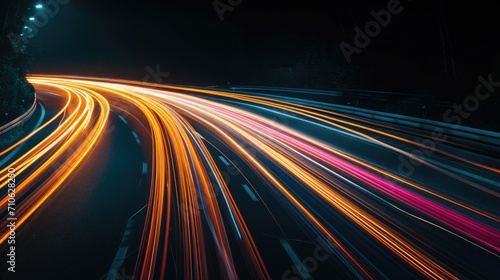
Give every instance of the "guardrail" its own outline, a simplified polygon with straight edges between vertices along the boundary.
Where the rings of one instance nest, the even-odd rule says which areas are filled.
[[[422,131],[430,132],[438,130],[440,134],[444,134],[454,140],[455,142],[481,148],[486,152],[500,155],[500,133],[442,122],[403,115],[372,110],[343,105],[328,103],[328,107],[336,112],[357,116],[372,120],[376,120],[412,128]],[[268,93],[271,91],[280,92],[279,88],[272,87],[268,88],[264,87],[250,87],[240,86],[224,87],[217,88],[220,90],[247,92],[252,91],[259,91]],[[288,91],[300,92],[302,89],[291,89],[285,88],[281,91],[290,92]],[[312,94],[315,90],[304,90],[304,93]],[[326,95],[327,91],[320,90],[317,94]],[[338,94],[340,91],[331,91],[330,94]],[[279,97],[279,95],[274,94],[274,96]]]
[[[432,131],[438,129],[443,133],[447,135],[474,141],[500,147],[500,133],[462,126],[455,125],[447,123],[435,121],[400,115],[363,109],[340,105],[331,104],[332,107],[335,107],[335,111],[381,121],[393,123],[409,127],[418,128],[423,130]]]
[[[23,114],[10,122],[0,127],[0,135],[1,135],[20,125],[24,123],[32,116],[36,109],[37,104],[36,99],[36,97],[32,105],[29,110],[28,110]]]
[[[459,126],[447,123],[431,120],[391,113],[336,104],[328,103],[329,106],[339,112],[400,125],[430,132],[440,128],[439,132],[453,138],[458,143],[463,143],[474,146],[479,146],[485,151],[496,155],[500,155],[500,133],[463,126]],[[342,91],[313,90],[307,89],[254,86],[243,86],[231,85],[200,87],[202,86],[188,86],[171,84],[174,86],[181,86],[199,89],[214,89],[229,92],[241,92],[258,94],[264,92],[268,95],[270,91],[281,92],[289,92],[321,95],[326,96],[331,95],[336,96],[342,93]],[[416,95],[401,93],[393,93],[372,91],[372,93],[383,95],[409,96],[412,97]],[[344,90],[347,91],[355,91],[369,93],[371,91],[355,90]],[[78,76],[66,76],[69,78],[80,79]],[[283,96],[273,94],[278,98]],[[299,99],[301,98],[293,97]]]
[[[413,111],[417,110],[419,114],[422,110],[422,106],[428,107],[432,107],[436,110],[448,108],[453,105],[452,103],[436,99],[429,95],[425,95],[406,93],[366,90],[346,89],[326,90],[291,88],[270,87],[258,86],[249,86],[225,85],[223,86],[211,86],[211,88],[223,89],[237,91],[243,90],[252,91],[256,91],[259,93],[267,93],[278,92],[289,97],[295,97],[302,98],[296,94],[305,95],[313,95],[324,101],[329,101],[329,98],[333,98],[336,97],[345,102],[343,104],[359,102],[361,107],[357,106],[358,108],[371,109],[369,108],[363,107],[362,102],[365,105],[369,104],[378,107],[387,105],[387,102],[392,103],[396,103],[409,105],[413,105]]]

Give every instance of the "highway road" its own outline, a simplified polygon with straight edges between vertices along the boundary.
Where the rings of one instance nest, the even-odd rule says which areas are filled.
[[[278,89],[216,89],[154,84],[112,79],[35,75],[28,79],[36,88],[38,101],[46,111],[41,124],[32,134],[0,153],[1,227],[0,231],[1,279],[423,279],[496,279],[500,262],[499,200],[500,174],[500,135],[490,134],[499,142],[464,141],[445,134],[438,128],[431,130],[409,125],[338,112],[334,104],[313,101],[314,93],[304,91],[304,99],[288,97]],[[13,265],[7,263],[13,244],[15,253],[15,274],[7,269]],[[9,227],[15,222],[15,238]]]

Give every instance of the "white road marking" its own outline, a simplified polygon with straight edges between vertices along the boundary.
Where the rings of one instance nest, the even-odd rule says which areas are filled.
[[[135,131],[132,131],[132,133],[138,145],[142,144],[141,143],[138,136]]]
[[[223,156],[219,156],[219,157],[223,163],[227,166],[230,166],[230,164]]]
[[[290,245],[287,240],[283,239],[280,239],[280,241],[285,250],[288,254],[289,256],[292,260],[296,267],[298,272],[302,275],[302,279],[312,279],[312,278],[308,271],[300,260],[299,258]]]
[[[244,184],[242,185],[243,187],[246,191],[253,201],[258,202],[258,199],[251,189],[247,184]]]
[[[119,117],[126,125],[128,123],[125,118],[123,118],[120,114]]]

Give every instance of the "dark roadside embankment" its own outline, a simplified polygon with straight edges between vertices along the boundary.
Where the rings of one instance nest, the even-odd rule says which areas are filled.
[[[0,126],[4,125],[20,116],[30,109],[33,104],[35,97],[35,92],[33,86],[28,83],[25,77],[32,62],[32,54],[27,44],[23,41],[18,39],[16,34],[22,34],[23,22],[20,20],[26,12],[32,1],[21,1],[5,0],[0,5],[0,23],[2,24],[0,38]]]

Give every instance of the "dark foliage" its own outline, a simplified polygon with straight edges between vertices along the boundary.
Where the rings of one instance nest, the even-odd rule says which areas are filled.
[[[32,104],[35,96],[34,89],[27,81],[25,77],[32,60],[32,56],[26,43],[19,38],[23,27],[23,23],[21,19],[26,12],[29,6],[33,5],[34,1],[25,1],[5,0],[1,2],[0,15],[1,25],[0,48],[0,125],[4,124],[15,118],[25,112]]]

